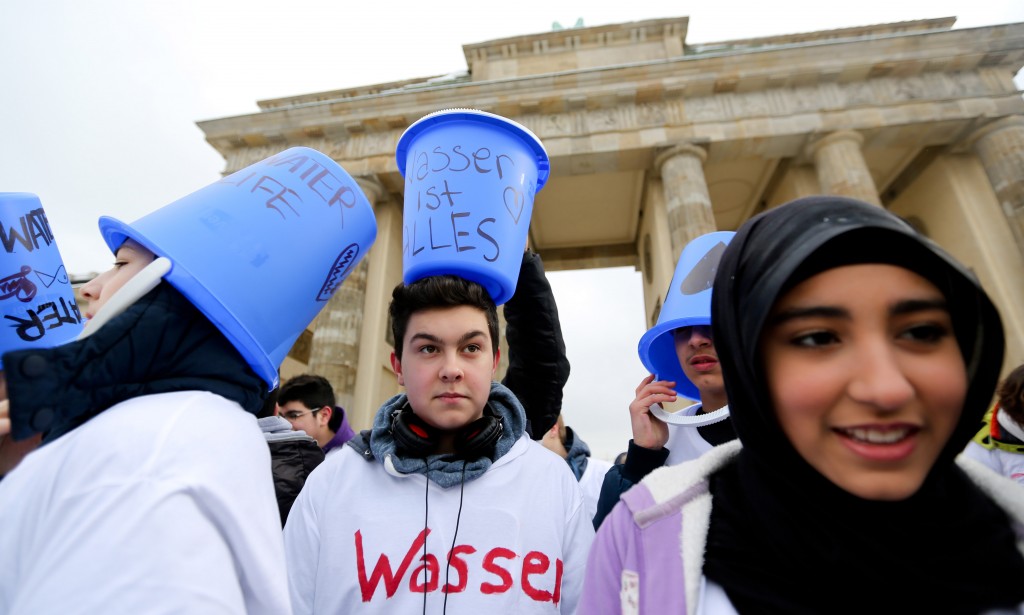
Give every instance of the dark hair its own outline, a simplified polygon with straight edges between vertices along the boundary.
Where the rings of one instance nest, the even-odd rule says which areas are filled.
[[[997,391],[1000,409],[1004,411],[1018,424],[1024,425],[1024,363],[1013,370],[1000,385]]]
[[[409,320],[413,314],[430,309],[466,306],[477,308],[483,312],[486,318],[492,345],[492,352],[496,353],[498,349],[498,327],[497,308],[492,298],[480,284],[452,275],[426,277],[409,284],[399,284],[393,291],[389,312],[394,340],[396,357],[400,360],[402,356],[402,347]]]
[[[304,374],[291,378],[281,386],[278,395],[278,404],[283,405],[293,401],[298,401],[310,409],[316,409],[327,406],[332,408],[332,414],[328,424],[330,430],[336,432],[340,426],[344,413],[335,407],[336,399],[332,386],[326,378],[313,374]]]
[[[257,418],[266,418],[274,415],[275,408],[277,404],[279,388],[276,388],[269,392],[260,410],[256,415]]]

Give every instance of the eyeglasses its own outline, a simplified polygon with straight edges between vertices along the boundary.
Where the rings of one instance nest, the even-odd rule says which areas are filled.
[[[316,408],[318,409],[301,411],[297,410],[290,410],[282,412],[281,414],[284,418],[290,422],[293,422],[308,414],[316,415],[322,408]]]

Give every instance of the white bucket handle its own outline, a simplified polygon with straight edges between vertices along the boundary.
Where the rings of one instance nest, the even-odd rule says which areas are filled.
[[[669,412],[663,409],[661,405],[656,403],[650,406],[650,411],[653,415],[667,424],[680,425],[694,427],[702,427],[720,422],[729,417],[729,410],[728,405],[709,413],[690,416],[683,415],[682,411],[674,412]]]
[[[156,287],[172,267],[171,261],[165,257],[159,257],[140,271],[127,282],[99,309],[94,317],[87,322],[77,339],[81,340],[87,338],[98,330],[105,324],[125,310],[143,296]]]

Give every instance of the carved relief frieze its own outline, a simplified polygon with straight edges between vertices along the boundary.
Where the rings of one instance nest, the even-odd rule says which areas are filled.
[[[725,97],[720,95],[718,96],[710,96],[685,99],[684,105],[685,113],[684,121],[696,122],[713,121],[723,117],[722,99]]]
[[[581,133],[582,127],[577,123],[579,120],[578,113],[574,112],[566,112],[568,113],[548,114],[544,114],[536,126],[531,128],[538,136],[542,135],[554,137],[563,137]]]
[[[962,72],[960,73],[944,73],[936,76],[942,78],[947,85],[948,91],[951,96],[958,97],[974,93],[985,92],[989,91],[993,89],[986,83],[981,74],[970,72]]]
[[[624,117],[620,107],[592,110],[584,112],[585,126],[585,132],[590,134],[618,130],[631,125],[627,123],[627,118]]]
[[[818,99],[822,109],[843,109],[846,102],[842,86],[836,83],[822,83],[818,89],[819,99]],[[784,103],[777,108],[781,110],[785,109]]]
[[[635,112],[634,117],[638,126],[662,126],[674,121],[676,119],[671,117],[672,108],[677,106],[670,103],[642,103],[635,106]]]
[[[271,156],[286,148],[276,145],[264,145],[243,148],[231,151],[225,155],[226,164],[224,174],[228,175]]]
[[[764,118],[811,114],[826,111],[930,101],[946,101],[1002,94],[1000,83],[976,72],[946,73],[935,72],[906,77],[884,77],[849,83],[824,83],[795,87],[780,87],[750,92],[733,92],[661,101],[622,104],[595,109],[582,107],[558,113],[531,113],[513,118],[544,139],[636,130],[645,128],[705,123],[732,122],[748,118]],[[377,131],[366,131],[340,138],[322,137],[293,142],[268,144],[231,150],[225,154],[228,174],[295,145],[305,145],[319,150],[341,162],[393,155],[395,145],[404,128],[389,128]]]
[[[379,132],[365,132],[349,138],[340,159],[358,159],[385,154],[393,154],[398,140],[404,129],[402,130],[390,130]]]
[[[926,98],[929,88],[924,78],[919,76],[912,76],[897,81],[891,95],[896,100],[906,101]]]
[[[772,112],[768,93],[764,92],[756,92],[738,96],[732,97],[730,102],[732,102],[731,111],[734,115],[750,117],[757,117],[767,115]]]

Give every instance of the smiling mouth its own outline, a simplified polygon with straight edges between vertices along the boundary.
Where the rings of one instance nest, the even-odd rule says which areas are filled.
[[[889,445],[901,442],[918,432],[920,428],[908,426],[902,426],[898,427],[878,428],[835,428],[833,431],[854,441],[867,444],[882,445]]]

